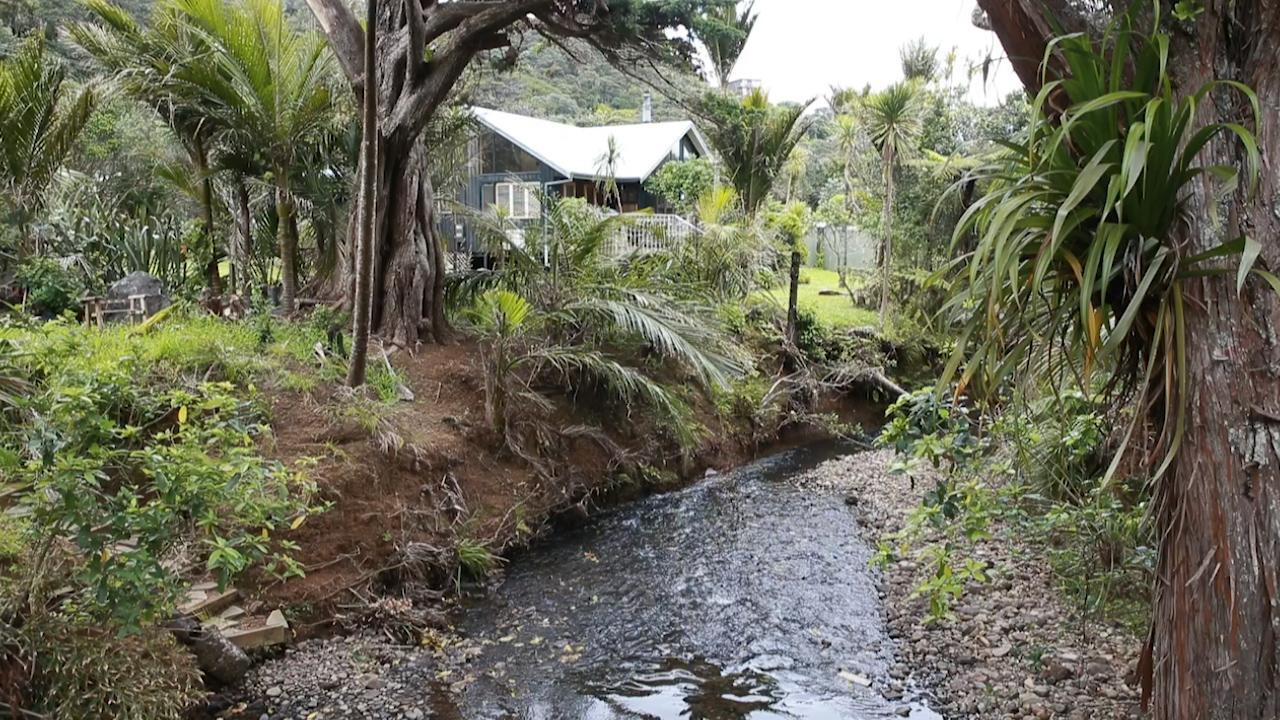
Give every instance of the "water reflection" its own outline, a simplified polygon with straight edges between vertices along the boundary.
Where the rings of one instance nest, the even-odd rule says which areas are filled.
[[[602,696],[619,710],[643,716],[684,717],[693,720],[734,720],[753,716],[752,712],[770,709],[780,698],[776,683],[766,675],[749,671],[737,674],[727,674],[715,664],[705,660],[684,661],[672,658],[665,661],[662,667],[654,672],[638,674],[611,692],[606,691]]]

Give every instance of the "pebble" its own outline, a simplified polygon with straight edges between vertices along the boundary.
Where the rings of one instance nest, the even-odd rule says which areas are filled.
[[[993,526],[990,539],[953,552],[983,561],[991,580],[986,585],[973,585],[953,604],[953,619],[926,626],[927,599],[910,597],[930,567],[918,557],[905,557],[885,569],[883,590],[890,636],[898,642],[898,658],[889,669],[891,679],[929,689],[927,704],[949,720],[977,720],[1141,718],[1136,690],[1111,679],[1125,677],[1134,665],[1141,640],[1122,628],[1089,623],[1082,639],[1079,615],[1060,592],[1042,550]],[[936,486],[936,478],[916,476],[914,491],[909,477],[888,472],[893,453],[884,450],[831,460],[811,471],[804,480],[859,499],[859,517],[872,539],[898,531],[919,505],[924,492]]]

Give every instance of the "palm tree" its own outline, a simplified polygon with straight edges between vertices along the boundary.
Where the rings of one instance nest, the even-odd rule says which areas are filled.
[[[97,98],[92,90],[86,89],[74,95],[64,86],[65,72],[59,61],[47,55],[42,34],[36,33],[22,43],[14,55],[0,62],[0,127],[4,127],[4,137],[0,144],[0,186],[19,227],[18,259],[35,249],[30,230],[31,221],[42,205],[49,185],[66,158],[93,111]]]
[[[449,299],[455,308],[466,309],[487,291],[497,289],[513,291],[534,304],[536,310],[554,322],[561,338],[570,344],[595,342],[600,338],[630,337],[642,341],[654,354],[682,364],[707,385],[723,386],[729,377],[742,372],[742,362],[721,336],[710,309],[678,296],[680,288],[672,288],[648,272],[645,263],[614,263],[605,258],[605,249],[620,227],[631,221],[623,216],[606,214],[578,199],[561,199],[548,210],[548,242],[553,249],[549,268],[536,248],[511,242],[502,225],[488,226],[490,216],[478,212],[469,216],[481,232],[507,244],[502,268],[453,280]]]
[[[204,110],[177,90],[177,74],[184,65],[202,61],[204,56],[193,44],[189,33],[170,3],[158,4],[148,26],[144,27],[126,11],[108,0],[82,0],[96,22],[74,23],[67,28],[72,39],[100,65],[126,93],[150,106],[171,129],[186,152],[195,179],[205,242],[211,253],[206,269],[210,289],[218,294],[221,288],[217,250],[215,240],[213,190],[209,156],[215,127]]]
[[[606,151],[597,158],[595,171],[596,175],[595,188],[599,200],[604,206],[613,208],[621,212],[622,208],[620,189],[617,180],[617,169],[621,160],[621,153],[615,135],[609,134]]]
[[[938,48],[934,46],[929,46],[923,37],[919,37],[901,48],[899,52],[904,77],[908,80],[918,80],[925,83],[930,83],[938,77],[939,69]]]
[[[698,35],[707,51],[716,74],[716,78],[722,89],[727,89],[730,75],[747,42],[758,17],[754,11],[754,0],[750,0],[740,10],[735,2],[727,2],[704,11],[701,17]]]
[[[845,212],[852,217],[856,209],[854,191],[855,179],[855,163],[866,141],[865,131],[855,115],[847,113],[836,115],[834,134],[840,159],[842,184],[845,197]]]
[[[882,241],[878,253],[881,283],[880,323],[885,325],[889,306],[889,289],[892,261],[892,224],[895,195],[895,170],[900,160],[914,151],[922,129],[918,98],[918,85],[912,80],[895,84],[881,92],[870,95],[863,101],[864,120],[872,143],[880,153],[884,190],[884,199],[882,221]]]
[[[177,78],[185,94],[195,99],[226,136],[241,144],[257,147],[271,167],[276,196],[282,284],[281,308],[287,313],[295,311],[298,282],[298,243],[295,198],[291,184],[293,172],[308,143],[319,135],[330,119],[333,105],[329,82],[333,75],[333,63],[322,35],[300,32],[291,27],[279,0],[247,0],[239,5],[229,5],[219,0],[172,0],[175,9],[196,32],[199,44],[207,51],[202,59],[179,68]]]
[[[793,151],[811,129],[813,121],[804,116],[810,103],[792,106],[772,106],[766,94],[757,90],[740,102],[718,93],[708,93],[692,104],[692,109],[706,120],[709,141],[721,159],[727,175],[749,214],[754,215],[768,198]]]

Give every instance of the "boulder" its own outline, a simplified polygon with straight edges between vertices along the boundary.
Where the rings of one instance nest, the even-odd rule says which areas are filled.
[[[162,282],[157,278],[145,272],[138,271],[129,274],[112,284],[108,290],[108,299],[123,300],[135,295],[152,296],[165,296],[165,291]]]
[[[146,298],[144,302],[145,314],[149,316],[168,306],[169,299],[165,292],[163,284],[159,279],[145,272],[137,271],[129,274],[114,283],[108,288],[107,297],[111,300],[126,300],[131,297],[140,295]]]

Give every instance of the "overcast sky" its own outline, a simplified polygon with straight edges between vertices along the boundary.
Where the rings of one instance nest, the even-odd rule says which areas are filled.
[[[1002,52],[995,35],[972,26],[971,15],[976,0],[755,0],[759,19],[732,77],[762,79],[772,101],[800,101],[827,95],[832,85],[860,88],[869,83],[876,90],[901,78],[898,48],[921,35],[931,44],[940,47],[940,60],[954,47],[957,53],[956,81],[970,83],[970,97],[976,103],[993,104],[1020,85],[1007,63],[1000,62],[985,87],[980,72],[968,80],[968,69],[990,53],[1002,58]]]

